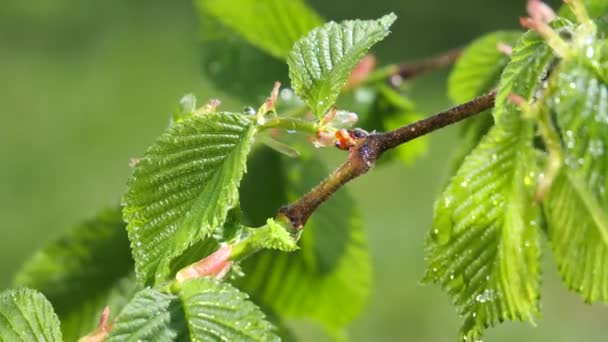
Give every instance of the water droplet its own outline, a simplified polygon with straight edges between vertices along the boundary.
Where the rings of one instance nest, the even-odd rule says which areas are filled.
[[[566,131],[566,145],[568,149],[573,149],[575,145],[574,132],[570,130]]]
[[[453,196],[449,195],[450,196],[445,196],[444,199],[444,207],[447,208],[451,205],[454,199]]]
[[[484,303],[489,301],[493,301],[494,300],[496,296],[494,290],[490,289],[485,289],[482,293],[478,294],[475,298],[476,301],[480,303]]]
[[[243,112],[247,115],[254,115],[256,114],[256,110],[252,107],[250,106],[246,106],[245,108],[244,106]]]
[[[454,280],[455,277],[454,274],[450,274],[449,278],[450,280]]]
[[[466,188],[468,186],[468,182],[465,180],[461,182],[460,185],[461,187]]]
[[[603,142],[599,139],[594,139],[589,142],[589,144],[588,148],[590,154],[595,157],[599,157],[603,155],[604,153],[604,146]]]

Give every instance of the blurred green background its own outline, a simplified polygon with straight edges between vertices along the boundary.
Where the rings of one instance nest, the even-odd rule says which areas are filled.
[[[201,100],[213,97],[224,100],[224,108],[240,109],[244,105],[214,89],[201,74],[197,16],[191,1],[125,0],[88,1],[82,0],[8,0],[0,4],[0,154],[2,158],[0,170],[0,288],[9,287],[12,275],[29,254],[80,220],[94,215],[100,208],[117,202],[130,173],[129,158],[140,155],[166,125],[169,116],[184,93],[193,92]],[[373,292],[366,312],[349,327],[349,336],[356,341],[454,341],[460,322],[454,309],[439,288],[419,284],[424,271],[423,240],[431,221],[434,197],[445,180],[452,148],[456,142],[458,128],[452,127],[432,135],[428,154],[409,169],[398,164],[382,167],[349,185],[364,210],[375,271]],[[492,30],[517,27],[517,18],[525,13],[525,1],[485,0],[450,1],[440,0],[415,0],[337,1],[309,0],[310,4],[327,19],[375,18],[392,10],[399,16],[392,35],[375,50],[382,63],[410,60],[464,44],[482,33]],[[575,295],[562,288],[549,253],[545,253],[542,306],[543,316],[537,327],[516,323],[505,324],[488,332],[487,341],[608,341],[608,307],[599,305],[587,306]],[[421,109],[432,112],[448,106],[444,83],[447,71],[422,78],[415,86],[414,95]],[[315,340],[309,329],[297,329],[308,340]],[[337,154],[327,151],[330,160]]]

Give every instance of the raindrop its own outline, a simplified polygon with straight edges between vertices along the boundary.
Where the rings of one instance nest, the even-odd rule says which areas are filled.
[[[244,106],[243,112],[248,115],[254,115],[256,114],[256,110],[252,107],[250,106],[246,106],[245,108]]]
[[[575,145],[574,133],[570,130],[566,131],[566,145],[568,149],[573,149]]]
[[[601,157],[604,153],[604,145],[602,141],[598,139],[594,139],[589,142],[589,147],[588,145],[589,152],[592,156],[597,157]]]
[[[478,294],[475,298],[476,301],[480,303],[484,303],[489,301],[493,301],[495,298],[495,294],[494,290],[489,289],[485,289],[482,293]]]
[[[453,201],[453,196],[449,195],[451,196],[448,196],[444,197],[444,207],[447,208],[450,206]]]

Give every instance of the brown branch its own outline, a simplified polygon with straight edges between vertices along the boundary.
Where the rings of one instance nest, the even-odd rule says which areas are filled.
[[[397,66],[397,69],[394,75],[399,75],[403,79],[407,79],[432,71],[446,67],[454,63],[459,58],[462,53],[462,49],[456,48],[445,52],[413,63],[405,63]]]
[[[314,211],[324,202],[349,181],[367,172],[374,166],[376,161],[386,151],[431,132],[455,123],[469,117],[473,116],[493,107],[496,93],[491,93],[478,97],[470,101],[416,122],[389,132],[368,135],[357,140],[356,144],[350,148],[348,159],[336,170],[321,183],[296,201],[280,209],[279,215],[288,220],[296,231],[302,228]]]

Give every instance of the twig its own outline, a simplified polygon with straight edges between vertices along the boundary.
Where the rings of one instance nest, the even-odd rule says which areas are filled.
[[[493,107],[496,94],[492,91],[491,93],[478,97],[470,101],[406,126],[388,132],[368,135],[357,140],[356,144],[350,148],[348,159],[336,170],[321,183],[296,201],[280,209],[278,216],[288,219],[295,231],[301,229],[315,210],[324,202],[330,198],[335,192],[351,180],[367,172],[374,166],[377,159],[386,151],[426,134],[482,112]]]
[[[462,49],[456,48],[434,56],[412,63],[406,63],[399,65],[394,75],[399,75],[403,79],[408,79],[430,71],[432,71],[446,67],[454,63],[459,58],[462,53]]]

